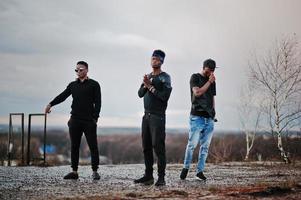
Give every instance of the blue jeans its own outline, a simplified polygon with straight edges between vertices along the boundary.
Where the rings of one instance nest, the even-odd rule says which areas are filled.
[[[189,169],[192,160],[193,154],[195,148],[198,144],[200,141],[200,147],[198,159],[197,169],[197,173],[201,172],[204,170],[205,164],[208,154],[208,152],[213,133],[214,125],[214,120],[210,118],[206,118],[198,116],[190,115],[189,122],[190,126],[188,143],[186,149],[184,163],[184,168]]]

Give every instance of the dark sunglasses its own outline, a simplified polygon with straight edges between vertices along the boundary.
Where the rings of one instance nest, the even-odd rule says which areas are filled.
[[[84,71],[84,68],[78,68],[80,69],[75,69],[75,72],[80,72]]]

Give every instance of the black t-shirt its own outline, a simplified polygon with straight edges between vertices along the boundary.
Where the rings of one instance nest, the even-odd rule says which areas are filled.
[[[201,87],[210,79],[207,77],[203,77],[200,73],[196,73],[191,76],[190,82],[191,102],[192,103],[191,110],[191,115],[195,115],[204,117],[209,118],[214,118],[215,116],[215,111],[213,107],[213,99],[216,94],[216,86],[215,82],[213,82],[205,93],[198,97],[196,97],[193,93],[192,88],[195,87]]]

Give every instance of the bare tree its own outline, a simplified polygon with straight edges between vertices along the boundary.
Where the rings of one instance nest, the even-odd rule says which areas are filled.
[[[257,99],[256,92],[253,86],[251,81],[248,82],[248,83],[242,86],[242,89],[240,95],[240,103],[238,109],[239,117],[242,130],[242,131],[245,135],[246,143],[246,150],[245,161],[248,161],[251,149],[252,149],[254,144],[256,133],[259,129],[261,116],[262,112],[261,105],[255,100]]]
[[[211,145],[210,150],[210,155],[216,163],[221,162],[227,161],[231,160],[231,156],[232,150],[234,146],[235,142],[232,137],[229,140],[229,137],[225,135],[223,136],[222,136],[215,138],[214,139]]]
[[[293,37],[289,37],[277,42],[275,48],[264,56],[259,59],[256,55],[253,63],[249,64],[251,77],[253,81],[257,84],[259,90],[262,95],[263,99],[261,100],[264,104],[264,110],[267,118],[271,133],[277,137],[277,145],[281,155],[286,164],[290,162],[288,154],[284,149],[282,142],[282,136],[285,131],[291,129],[297,125],[297,121],[301,116],[301,71],[300,58],[297,40],[295,36]]]

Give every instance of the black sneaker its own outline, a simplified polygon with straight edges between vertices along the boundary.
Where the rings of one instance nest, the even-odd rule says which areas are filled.
[[[206,181],[207,178],[204,176],[203,172],[200,172],[196,174],[196,179]]]
[[[145,174],[142,178],[134,180],[135,185],[136,184],[140,183],[146,185],[152,185],[154,182],[154,178],[151,176],[145,176]]]
[[[183,168],[180,175],[180,179],[183,180],[186,178],[189,170],[185,168]]]
[[[98,172],[96,171],[94,171],[92,175],[93,180],[99,180],[100,178],[100,176]]]
[[[166,181],[165,183],[164,177],[159,177],[156,183],[155,182],[155,186],[162,186],[166,185]]]
[[[64,176],[64,179],[78,179],[79,178],[78,174],[74,172],[72,172],[68,173],[68,174]]]

